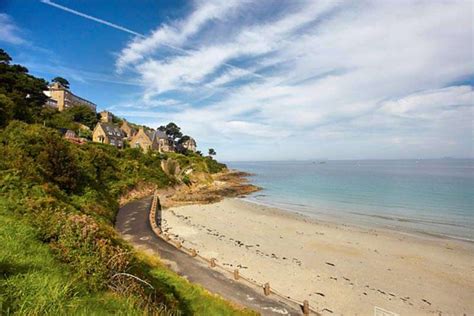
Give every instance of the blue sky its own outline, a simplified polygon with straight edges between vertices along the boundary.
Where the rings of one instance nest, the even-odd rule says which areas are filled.
[[[172,120],[197,139],[199,149],[215,148],[221,160],[340,159],[395,158],[473,157],[473,89],[474,67],[473,52],[473,1],[268,1],[246,0],[208,1],[42,0],[2,0],[0,4],[0,46],[8,51],[17,63],[25,64],[33,74],[49,79],[59,75],[68,79],[74,92],[98,104],[98,110],[107,109],[131,121],[156,127]]]

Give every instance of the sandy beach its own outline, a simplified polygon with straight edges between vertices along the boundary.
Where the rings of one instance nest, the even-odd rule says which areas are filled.
[[[302,215],[256,204],[234,198],[227,198],[214,204],[177,206],[163,210],[163,228],[175,239],[181,240],[184,246],[195,248],[204,257],[215,257],[219,263],[231,269],[239,268],[241,274],[260,283],[270,282],[271,288],[300,301],[307,299],[312,307],[324,315],[373,315],[375,306],[403,315],[472,315],[474,311],[474,244],[460,241],[379,229],[369,229],[343,224],[315,220]]]

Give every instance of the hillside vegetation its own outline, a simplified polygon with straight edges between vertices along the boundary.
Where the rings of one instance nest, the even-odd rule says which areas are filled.
[[[89,315],[115,314],[132,315],[182,314],[219,315],[248,314],[252,312],[236,309],[227,302],[210,294],[200,287],[191,284],[163,266],[159,261],[136,251],[113,230],[120,197],[141,185],[162,188],[185,182],[191,183],[192,173],[166,174],[161,167],[162,161],[174,161],[180,168],[205,173],[222,171],[225,166],[208,157],[197,155],[186,156],[179,154],[166,155],[152,152],[145,154],[138,149],[119,150],[113,146],[93,143],[78,145],[66,141],[56,129],[37,124],[39,115],[48,117],[39,107],[37,97],[31,105],[22,100],[21,109],[16,108],[16,94],[39,88],[35,85],[28,87],[28,82],[39,80],[27,74],[26,68],[18,68],[19,74],[5,72],[5,62],[0,62],[0,108],[2,115],[0,134],[0,263],[0,314],[37,315],[41,314],[62,315],[70,314]]]

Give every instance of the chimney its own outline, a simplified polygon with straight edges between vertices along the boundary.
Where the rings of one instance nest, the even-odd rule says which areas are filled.
[[[110,112],[106,111],[103,111],[100,113],[101,117],[101,122],[106,123],[111,123],[112,121],[112,114]]]

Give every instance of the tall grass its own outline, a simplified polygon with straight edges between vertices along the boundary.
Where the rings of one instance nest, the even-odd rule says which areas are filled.
[[[98,315],[109,314],[142,315],[142,311],[135,308],[135,303],[132,299],[120,297],[107,292],[92,294],[87,290],[87,285],[77,280],[74,272],[65,264],[60,262],[55,258],[47,244],[40,242],[37,237],[37,231],[22,218],[8,213],[8,206],[5,199],[0,197],[0,315],[65,315],[69,314]]]

